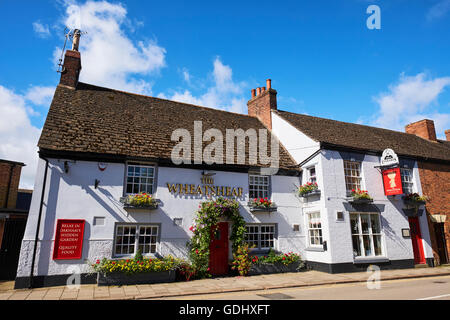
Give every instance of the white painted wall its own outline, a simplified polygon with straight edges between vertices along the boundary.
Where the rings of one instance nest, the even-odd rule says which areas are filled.
[[[35,265],[35,275],[47,275],[66,274],[68,266],[78,266],[81,272],[89,272],[87,261],[93,262],[104,257],[112,258],[115,226],[117,222],[161,223],[159,254],[164,256],[170,254],[181,257],[186,257],[186,243],[192,235],[188,228],[193,224],[196,210],[205,197],[186,195],[182,196],[171,194],[167,187],[167,183],[200,184],[201,170],[161,167],[157,167],[157,186],[155,195],[161,202],[159,208],[148,212],[124,210],[119,200],[123,195],[125,164],[108,163],[105,171],[99,171],[97,162],[79,161],[69,161],[69,173],[64,172],[64,159],[50,159],[42,214],[37,257]],[[286,252],[293,251],[303,255],[304,245],[302,233],[293,231],[293,224],[302,224],[302,215],[293,187],[299,184],[298,177],[272,176],[272,200],[279,205],[277,212],[267,213],[251,213],[248,209],[248,175],[244,173],[214,171],[214,185],[223,186],[242,187],[245,197],[239,200],[241,204],[241,214],[248,223],[276,223],[278,228],[278,238],[276,242],[276,249]],[[83,257],[79,260],[52,260],[53,246],[57,219],[86,219],[83,248]],[[37,172],[34,191],[28,220],[21,251],[17,277],[30,276],[31,262],[40,203],[45,161],[40,158]],[[93,226],[93,217],[105,217],[104,226]],[[182,226],[176,226],[173,222],[173,218],[183,218]],[[99,186],[95,190],[94,183],[95,179],[101,180]],[[300,230],[305,230],[303,224]]]

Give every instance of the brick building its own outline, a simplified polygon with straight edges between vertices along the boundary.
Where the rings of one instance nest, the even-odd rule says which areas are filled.
[[[0,159],[0,280],[10,279],[14,279],[16,271],[20,247],[20,242],[23,236],[31,197],[31,190],[23,190],[18,188],[22,167],[26,165],[24,163]]]
[[[419,161],[419,172],[423,193],[429,197],[426,207],[427,214],[434,258],[437,265],[442,264],[449,263],[450,241],[450,162],[433,161],[429,159]],[[450,150],[450,130],[445,130],[446,140],[437,139],[435,130],[434,121],[427,119],[408,124],[405,128],[406,133],[414,134],[422,138],[435,143],[436,145],[447,146]]]

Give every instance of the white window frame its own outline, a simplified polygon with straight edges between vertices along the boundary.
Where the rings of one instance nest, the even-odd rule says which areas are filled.
[[[153,256],[159,252],[160,240],[160,235],[161,229],[160,224],[144,223],[116,223],[115,230],[113,246],[113,256],[118,257],[131,257],[135,255],[140,246],[139,239],[141,235],[140,230],[142,227],[147,228],[156,228],[156,235],[152,234],[148,235],[147,234],[144,236],[156,237],[155,246],[155,251],[153,252],[145,252],[141,251],[143,256]],[[118,244],[119,230],[120,227],[125,228],[135,228],[134,238],[134,243],[127,243],[128,246],[134,246],[134,251],[131,253],[116,253],[116,247],[120,245],[120,246],[125,247],[126,245],[122,244]],[[150,247],[152,244],[150,241]]]
[[[354,258],[371,258],[384,257],[385,255],[384,239],[383,234],[381,222],[381,215],[376,212],[350,212],[350,219],[349,219],[351,234],[351,240]],[[362,222],[361,215],[368,215],[369,219],[368,234],[362,232]],[[370,218],[371,215],[376,215],[380,229],[378,233],[374,233],[372,229],[372,221]],[[353,236],[358,236],[359,240],[361,255],[355,255],[355,249],[353,246]],[[381,254],[375,255],[374,236],[380,236],[380,246]],[[371,255],[366,255],[363,236],[369,236]],[[358,231],[356,234],[352,228],[352,217],[357,215],[358,219]]]
[[[305,182],[317,183],[317,172],[316,165],[312,165],[314,166],[311,166],[306,169],[307,171],[307,181]],[[314,169],[314,176],[311,175],[311,170]]]
[[[407,168],[400,168],[401,178],[402,185],[403,191],[404,194],[413,193],[414,193],[415,188],[414,187],[414,178],[413,169]],[[405,174],[405,172],[409,172],[409,174]],[[408,176],[410,180],[406,179]],[[408,185],[410,185],[406,188],[404,187]],[[409,191],[405,190],[407,189],[411,190]]]
[[[358,189],[362,190],[363,188],[363,183],[362,166],[362,162],[356,161],[347,160],[343,160],[344,170],[344,175],[346,190],[347,192],[351,192],[352,189]],[[356,183],[356,184],[352,182],[348,183],[347,178],[352,179],[358,179],[360,183]],[[360,167],[357,169],[347,166],[349,164],[353,165],[357,165]],[[359,175],[353,175],[353,170],[357,170],[359,171]],[[350,175],[346,174],[350,171]],[[359,186],[356,185],[359,184]],[[350,189],[349,187],[350,184]]]
[[[277,228],[276,224],[270,224],[263,223],[259,224],[246,224],[245,228],[246,227],[257,228],[257,233],[253,232],[250,234],[257,235],[257,240],[258,246],[254,248],[250,248],[251,251],[266,251],[271,249],[274,250],[276,249],[277,241],[276,243],[277,237]],[[273,241],[273,247],[262,247],[262,242],[267,240],[262,240],[261,237],[262,234],[273,234],[272,243]],[[273,228],[273,232],[262,232],[262,227],[266,227]],[[245,238],[247,234],[247,229],[243,237]],[[254,240],[249,244],[253,244]],[[243,240],[247,243],[249,242],[245,240]]]
[[[133,195],[137,194],[141,192],[145,192],[149,194],[155,194],[156,166],[154,165],[148,164],[130,163],[126,163],[125,180],[125,195]],[[135,172],[133,172],[133,175],[129,175],[129,167],[136,167],[143,168],[152,169],[154,175],[148,176],[143,177],[139,175],[135,175]],[[136,179],[140,180],[141,178],[150,179],[153,181],[150,183],[142,183],[141,181],[135,182],[135,181],[129,183],[129,179]],[[131,183],[132,187],[132,192],[128,192],[128,185]],[[138,185],[138,192],[134,192],[134,185]],[[141,186],[151,186],[151,192],[147,191],[147,188]]]
[[[323,248],[323,226],[321,216],[321,212],[319,211],[309,211],[311,212],[306,212],[306,221],[307,231],[308,245],[309,247],[318,248]],[[315,243],[313,243],[312,238],[319,238],[319,244]],[[312,222],[313,223],[321,225],[319,226],[321,227],[311,227]],[[311,215],[318,215],[318,217],[313,218],[316,220],[312,221],[311,220]],[[311,235],[311,231],[318,231],[318,234]]]
[[[260,198],[266,198],[270,199],[271,195],[271,181],[270,176],[253,174],[249,174],[249,199]],[[251,192],[255,192],[257,196],[254,196],[256,195]]]

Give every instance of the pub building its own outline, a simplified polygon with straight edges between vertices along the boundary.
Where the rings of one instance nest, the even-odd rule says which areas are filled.
[[[253,246],[253,254],[265,254],[272,248],[278,252],[298,252],[309,268],[330,272],[365,271],[368,265],[375,264],[383,268],[406,268],[425,263],[432,265],[432,253],[426,217],[421,206],[406,207],[401,195],[406,192],[422,192],[417,166],[417,159],[430,156],[449,161],[448,152],[432,148],[413,135],[285,112],[277,110],[276,92],[267,79],[267,86],[252,90],[252,96],[248,103],[248,115],[234,113],[114,90],[80,82],[81,60],[78,44],[65,52],[64,69],[57,87],[38,143],[39,160],[30,212],[22,245],[15,287],[64,285],[75,268],[82,274],[81,283],[95,283],[95,276],[89,276],[89,263],[105,257],[111,259],[132,258],[140,248],[144,256],[173,256],[187,258],[186,242],[193,236],[190,229],[201,202],[219,196],[234,198],[240,202],[240,213],[246,222],[246,240]],[[211,164],[194,157],[207,146],[206,132],[214,127],[224,134],[229,129],[237,130],[263,132],[268,143],[267,156],[279,149],[277,170],[250,153],[250,143],[245,139],[245,161],[231,163],[224,158]],[[211,255],[228,257],[224,259],[211,259],[210,268],[213,275],[224,275],[232,258],[230,240],[231,221],[224,221],[224,228],[220,234],[222,245],[211,249]],[[187,156],[190,161],[176,164],[171,154],[178,141],[172,139],[174,130],[182,128],[193,138],[198,132],[198,122],[204,136]],[[124,197],[144,191],[157,199],[157,206],[143,210],[127,206],[123,201]],[[359,188],[367,190],[374,201],[360,204],[349,196],[349,191]],[[400,172],[401,180],[394,178],[398,188],[385,187],[382,181],[387,169]],[[254,198],[268,198],[275,204],[268,209],[253,208],[248,201]],[[319,188],[307,196],[299,196],[297,188],[308,181],[317,183]],[[244,155],[238,142],[233,145],[236,158]],[[385,148],[385,159],[386,165],[380,162]]]

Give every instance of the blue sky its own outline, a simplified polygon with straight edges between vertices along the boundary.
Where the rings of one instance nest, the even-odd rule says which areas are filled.
[[[32,186],[36,159],[36,145],[55,87],[58,83],[57,60],[64,42],[64,26],[79,27],[88,33],[81,37],[82,81],[98,85],[244,113],[251,89],[265,85],[265,79],[272,78],[272,87],[278,91],[278,107],[283,110],[400,130],[409,122],[427,118],[435,120],[438,136],[444,138],[443,131],[450,128],[450,0],[399,0],[379,1],[353,0],[331,1],[229,1],[225,2],[205,1],[112,1],[108,2],[64,1],[2,1],[0,5],[0,107],[4,116],[0,120],[0,137],[4,142],[0,149],[0,157],[27,163],[22,186]],[[381,29],[369,30],[365,24],[369,16],[365,9],[374,3],[381,9]]]

